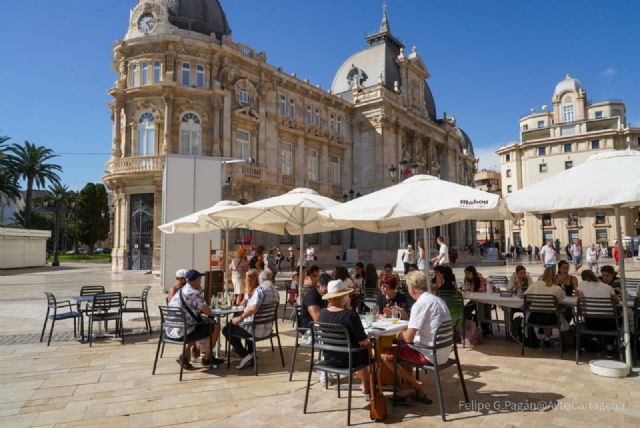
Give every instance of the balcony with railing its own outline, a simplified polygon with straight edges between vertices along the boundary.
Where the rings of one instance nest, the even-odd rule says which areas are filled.
[[[112,159],[106,163],[104,173],[106,178],[120,177],[125,176],[147,176],[161,174],[164,168],[165,156],[137,156],[135,157],[129,157],[114,159]]]
[[[227,176],[232,177],[234,182],[239,184],[244,183],[259,183],[262,181],[264,174],[264,167],[256,164],[230,164],[226,166],[227,170]]]
[[[291,187],[291,188],[295,187],[295,176],[291,175],[282,175],[282,185],[287,187]]]

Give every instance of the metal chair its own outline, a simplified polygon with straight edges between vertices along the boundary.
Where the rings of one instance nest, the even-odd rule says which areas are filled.
[[[145,326],[150,336],[152,334],[152,330],[150,318],[148,310],[148,296],[151,286],[146,286],[143,290],[140,297],[132,297],[126,296],[122,299],[124,300],[122,309],[122,313],[142,313],[145,322]],[[127,307],[128,303],[139,303],[141,306],[131,307]]]
[[[507,276],[501,275],[490,275],[487,277],[487,281],[493,282],[492,283],[499,288],[500,291],[507,291],[507,288],[509,280]]]
[[[314,369],[330,373],[334,373],[338,376],[337,389],[340,397],[340,387],[339,376],[342,375],[348,379],[348,402],[347,425],[350,425],[352,393],[352,384],[353,374],[359,370],[368,366],[368,363],[360,366],[354,366],[352,359],[353,354],[368,349],[365,347],[353,347],[349,333],[345,326],[340,325],[314,322],[310,325],[312,337],[311,354],[313,356],[316,350],[344,353],[348,355],[348,368],[338,368],[334,367],[322,360],[316,363],[312,357],[310,360],[303,413],[307,414],[308,400],[312,374]]]
[[[289,298],[291,290],[292,281],[291,280],[287,280],[283,283],[285,283],[285,301],[284,305],[282,321],[284,322],[286,317],[287,307],[289,303]],[[296,287],[296,291],[295,295],[296,299],[298,295],[298,291]],[[295,305],[295,299],[294,301],[293,305],[294,303]]]
[[[294,318],[296,336],[294,348],[292,358],[289,376],[289,381],[292,381],[292,377],[295,366],[296,359],[297,353],[299,347],[308,347],[308,345],[298,343],[301,335],[303,336],[308,330],[309,332],[309,327],[301,327],[299,323],[301,318],[301,308],[298,304],[294,304],[294,308],[295,320]]]
[[[623,340],[621,340],[622,315],[620,309],[614,301],[610,298],[591,298],[579,297],[577,302],[576,331],[576,364],[579,364],[580,348],[580,340],[582,335],[586,334],[598,336],[612,336],[617,338],[620,361],[624,361],[623,356]],[[616,330],[598,330],[587,327],[587,319],[593,319],[601,321],[606,320],[615,320]]]
[[[452,321],[457,325],[460,325],[462,329],[462,340],[463,348],[467,347],[466,346],[465,309],[464,302],[460,293],[453,293],[447,296],[441,296],[447,305],[450,314],[458,314],[459,316]]]
[[[411,346],[417,350],[424,350],[437,355],[437,350],[445,348],[452,347],[454,358],[449,357],[447,361],[443,364],[439,364],[436,357],[432,364],[424,365],[412,363],[404,360],[398,360],[397,352],[394,357],[394,373],[393,396],[396,397],[397,381],[397,366],[399,362],[420,369],[433,372],[435,381],[440,408],[441,419],[446,422],[446,417],[440,375],[440,371],[453,365],[457,366],[458,373],[465,400],[465,403],[469,403],[469,399],[456,345],[454,338],[456,330],[457,324],[450,321],[445,321],[437,328],[434,340],[433,345],[429,346],[425,346],[414,344]],[[396,405],[395,397],[392,404]]]
[[[89,322],[88,332],[90,348],[92,345],[93,339],[92,334],[94,322],[105,322],[105,327],[108,321],[116,321],[116,335],[120,334],[122,344],[124,344],[124,338],[122,330],[122,297],[120,292],[107,292],[109,293],[96,294],[90,306],[88,306]]]
[[[160,334],[153,367],[152,375],[155,375],[159,355],[161,346],[163,350],[165,343],[180,345],[182,346],[181,356],[185,354],[186,344],[186,334],[184,334],[187,330],[186,317],[184,310],[178,307],[159,306],[161,321]],[[178,339],[172,338],[167,335],[167,329],[173,329],[173,328],[182,330],[183,334],[182,337]],[[180,369],[179,380],[182,381],[184,366],[180,363]]]
[[[82,338],[83,334],[83,323],[82,314],[72,309],[72,304],[70,300],[56,301],[55,295],[49,292],[45,292],[48,302],[47,310],[40,340],[42,343],[48,320],[52,320],[47,346],[50,346],[50,344],[54,327],[56,321],[67,319],[73,319],[74,323],[74,337],[78,336],[77,335],[76,321],[79,317],[80,333]],[[68,312],[58,313],[58,309],[62,309],[67,308]],[[54,314],[50,314],[52,310]]]
[[[524,296],[523,314],[524,312],[523,327],[524,335],[528,334],[528,327],[541,328],[557,328],[560,333],[560,349],[561,359],[563,359],[563,353],[564,349],[563,345],[564,334],[561,327],[561,318],[563,315],[558,304],[556,297],[552,295],[542,294],[528,294]],[[537,314],[556,315],[556,322],[548,324],[529,322],[530,314]],[[524,356],[525,339],[521,344],[521,356]]]
[[[273,341],[274,336],[277,339],[279,351],[283,368],[285,365],[278,328],[278,317],[277,312],[279,303],[273,303],[271,304],[262,304],[254,316],[252,322],[243,324],[243,328],[252,336],[247,338],[243,336],[236,336],[248,342],[252,343],[252,350],[255,375],[258,376],[257,349],[256,344],[261,341],[270,340],[272,352],[275,352]],[[255,337],[256,326],[266,325],[271,324],[271,331],[267,336],[261,337]],[[226,341],[227,352],[227,369],[230,369],[231,353],[230,339]]]
[[[638,335],[640,332],[640,297],[636,297],[634,300],[634,309],[633,307],[634,315],[634,334],[633,357],[633,361],[635,367],[637,364],[637,346],[639,338]]]
[[[626,278],[626,287],[628,295],[634,297],[638,297],[638,288],[640,285],[640,278]]]

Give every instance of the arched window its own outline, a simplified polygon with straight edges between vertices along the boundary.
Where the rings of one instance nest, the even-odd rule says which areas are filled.
[[[180,125],[180,154],[196,156],[201,155],[202,126],[199,117],[193,113],[185,113],[182,117]]]
[[[137,150],[136,152],[137,156],[151,156],[155,154],[155,131],[154,116],[149,112],[145,112],[139,118],[137,130]]]

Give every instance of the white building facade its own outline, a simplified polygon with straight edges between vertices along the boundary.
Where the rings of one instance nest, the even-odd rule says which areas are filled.
[[[552,99],[552,108],[543,107],[541,112],[535,112],[520,118],[520,141],[499,148],[496,152],[500,157],[503,196],[509,194],[564,170],[584,162],[591,156],[598,152],[631,148],[637,150],[640,144],[640,129],[628,126],[625,103],[618,100],[592,102],[587,97],[587,93],[578,80],[567,75],[555,88]],[[552,240],[563,248],[580,237],[584,245],[599,244],[605,247],[613,245],[615,222],[613,210],[599,209],[587,209],[540,216],[526,215],[521,219],[505,223],[505,233],[508,245],[541,246],[543,241]],[[638,209],[629,209],[623,211],[622,224],[623,234],[636,235],[640,230]],[[607,180],[607,177],[593,170],[593,180]],[[589,182],[585,182],[581,191],[589,192]]]

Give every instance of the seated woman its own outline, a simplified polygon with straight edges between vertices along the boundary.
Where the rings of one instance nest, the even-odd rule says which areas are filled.
[[[339,279],[328,282],[328,292],[321,298],[328,301],[328,307],[320,311],[320,323],[338,324],[346,327],[351,339],[352,346],[357,347],[368,347],[370,343],[359,316],[353,311],[347,308],[350,300],[349,295],[353,292],[353,288],[350,288]],[[363,367],[356,372],[356,376],[362,381],[362,391],[368,401],[369,394],[369,385],[368,350],[362,350],[357,352],[352,353],[352,363],[354,367]],[[349,358],[347,353],[343,353],[328,351],[323,351],[325,361],[330,365],[339,368],[346,368],[349,364]]]
[[[507,290],[513,294],[520,295],[527,289],[532,282],[532,280],[525,267],[521,265],[516,266],[515,272],[510,278],[507,286]]]
[[[415,348],[411,345],[432,346],[434,341],[436,331],[443,322],[451,320],[451,316],[446,305],[443,300],[428,292],[428,285],[426,275],[420,271],[409,273],[406,278],[409,293],[416,301],[412,309],[407,330],[398,333],[396,339],[398,343],[397,347],[385,349],[380,358],[386,367],[393,371],[394,357],[397,353],[398,358],[416,364],[431,364],[436,361],[441,365],[447,361],[452,347],[438,349],[436,353],[422,348]],[[414,396],[416,400],[428,404],[432,401],[424,393],[425,384],[413,378],[412,372],[398,364],[396,372],[405,383],[406,387],[401,389],[398,393],[399,398],[404,399]]]
[[[449,266],[445,266],[439,265],[434,268],[434,276],[432,279],[432,283],[433,285],[432,290],[434,294],[438,295],[441,293],[446,294],[450,294],[459,292],[456,283],[456,279],[451,268]]]
[[[487,292],[487,280],[480,274],[479,274],[474,266],[467,266],[464,270],[465,276],[463,288],[465,291],[476,292]],[[470,301],[465,306],[465,319],[473,319],[476,323],[478,322],[477,315],[478,305],[476,302]],[[483,338],[484,337],[492,334],[491,327],[489,322],[483,322],[481,326]],[[491,320],[491,305],[483,304],[484,310],[483,314],[485,320]]]
[[[561,260],[558,264],[557,285],[561,287],[565,293],[566,296],[570,297],[574,295],[574,291],[578,286],[578,279],[574,276],[569,273],[570,269],[569,263],[565,260]]]
[[[565,295],[564,291],[556,284],[556,277],[555,268],[551,267],[544,270],[541,280],[535,281],[528,287],[524,294],[526,295],[533,294],[554,295],[558,303],[562,303]],[[549,324],[559,323],[556,314],[536,313],[532,313],[529,317],[528,322],[532,323]],[[549,340],[551,336],[552,330],[551,328],[544,328],[545,346],[549,346]]]
[[[406,296],[398,292],[398,283],[396,277],[393,275],[384,275],[381,280],[381,287],[382,293],[378,296],[377,301],[378,311],[388,317],[391,316],[392,308],[396,306],[403,320],[408,320],[409,318],[410,307]]]
[[[577,297],[596,298],[610,298],[614,304],[618,304],[620,299],[611,286],[599,281],[594,272],[590,270],[584,270],[581,274],[581,281],[576,291]],[[585,316],[586,327],[593,330],[608,331],[615,330],[618,325],[623,325],[620,319],[617,324],[615,319],[590,318]],[[613,346],[614,338],[610,336],[605,336],[605,342],[609,351],[613,351]]]

